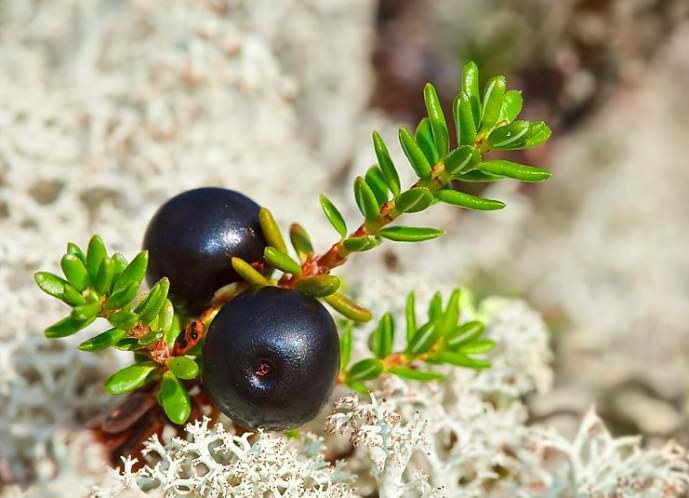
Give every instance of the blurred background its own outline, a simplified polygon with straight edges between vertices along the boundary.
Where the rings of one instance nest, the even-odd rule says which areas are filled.
[[[364,273],[397,277],[400,294],[431,279],[470,287],[479,296],[497,294],[522,297],[543,314],[553,334],[555,389],[531,402],[531,418],[572,427],[593,402],[616,434],[644,434],[652,440],[674,438],[689,445],[689,36],[689,1],[680,0],[288,0],[283,2],[218,0],[0,0],[0,397],[0,483],[26,483],[63,473],[60,455],[93,450],[74,428],[107,404],[100,386],[117,357],[88,357],[68,344],[47,343],[40,332],[61,310],[36,290],[30,276],[36,269],[55,269],[66,240],[83,243],[96,231],[116,250],[135,254],[148,218],[164,199],[186,188],[211,184],[238,189],[273,208],[283,224],[301,220],[324,248],[332,238],[317,204],[317,193],[326,192],[356,220],[350,190],[352,178],[374,161],[369,132],[377,128],[392,145],[398,125],[417,121],[423,112],[422,84],[433,81],[447,107],[457,90],[460,67],[470,58],[477,62],[485,79],[499,72],[524,93],[526,119],[545,119],[554,130],[550,144],[515,159],[552,169],[552,180],[537,186],[497,185],[489,194],[508,201],[503,212],[473,214],[439,208],[424,217],[449,232],[446,238],[419,249],[388,244],[382,254],[364,255],[348,270],[351,287],[361,286]],[[78,472],[99,474],[87,465]]]

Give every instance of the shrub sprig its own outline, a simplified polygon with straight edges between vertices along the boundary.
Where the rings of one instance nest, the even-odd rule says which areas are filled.
[[[441,379],[445,374],[429,369],[428,365],[447,364],[474,369],[488,368],[491,364],[485,357],[477,356],[485,354],[494,348],[495,344],[492,340],[483,337],[485,328],[484,323],[478,320],[461,321],[460,290],[456,289],[451,293],[444,308],[440,292],[434,295],[428,306],[427,320],[418,323],[415,302],[415,293],[408,293],[405,314],[406,321],[405,348],[400,351],[394,351],[396,329],[392,313],[383,314],[377,325],[371,332],[368,339],[368,346],[372,356],[358,361],[350,366],[352,347],[353,321],[347,322],[343,325],[340,340],[341,363],[339,380],[355,390],[367,392],[364,382],[378,378],[382,373],[389,373],[408,380],[427,381]]]
[[[490,364],[482,355],[495,345],[482,337],[484,326],[478,321],[460,323],[459,291],[453,292],[444,308],[439,293],[431,300],[426,323],[416,324],[413,293],[408,296],[405,350],[393,352],[395,325],[391,314],[385,313],[368,338],[372,356],[351,364],[353,323],[371,321],[372,313],[343,294],[341,279],[330,272],[345,263],[352,254],[373,249],[386,240],[398,242],[422,242],[442,236],[442,229],[394,224],[401,215],[424,211],[439,202],[473,210],[489,211],[503,208],[505,203],[458,190],[463,182],[493,182],[510,179],[526,182],[546,181],[551,173],[541,168],[501,159],[485,159],[486,152],[530,149],[547,141],[551,132],[545,123],[517,119],[523,104],[520,92],[507,89],[505,76],[492,77],[480,93],[477,65],[470,61],[464,68],[459,91],[453,102],[452,113],[456,135],[452,145],[447,121],[433,84],[426,84],[423,95],[427,114],[416,126],[414,133],[400,127],[398,141],[418,179],[408,189],[402,189],[397,169],[381,136],[375,131],[372,137],[377,162],[354,181],[353,194],[363,219],[352,232],[340,211],[324,194],[319,198],[322,210],[339,238],[324,254],[316,254],[308,232],[299,224],[290,225],[289,238],[292,254],[271,211],[263,206],[258,217],[267,245],[261,262],[252,264],[237,257],[228,262],[244,280],[219,289],[206,311],[196,318],[182,315],[168,298],[169,282],[165,277],[145,292],[140,290],[148,264],[148,252],[142,251],[129,262],[120,253],[108,254],[103,240],[93,235],[86,251],[71,242],[60,262],[64,278],[49,272],[37,272],[34,277],[41,290],[71,306],[71,313],[45,330],[46,338],[68,337],[91,325],[98,318],[104,318],[111,327],[79,344],[82,351],[99,352],[111,347],[136,353],[134,363],[113,374],[105,383],[110,394],[125,394],[157,382],[157,399],[172,423],[183,424],[191,414],[191,401],[184,383],[201,375],[201,341],[184,348],[178,347],[181,335],[198,332],[199,339],[222,304],[248,288],[271,285],[292,288],[323,301],[352,322],[342,328],[340,381],[357,390],[365,389],[365,382],[387,373],[409,379],[427,381],[443,377],[425,364],[449,364],[472,369],[487,368]]]

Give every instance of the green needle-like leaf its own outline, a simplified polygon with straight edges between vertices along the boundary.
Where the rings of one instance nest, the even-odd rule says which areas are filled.
[[[514,90],[508,90],[505,94],[502,107],[500,113],[499,122],[505,122],[510,123],[516,119],[522,109],[523,103],[523,99],[520,91]]]
[[[535,147],[544,143],[549,139],[551,135],[551,130],[544,122],[540,121],[538,122],[532,122],[530,125],[529,131],[527,135],[526,143],[524,147],[528,149]]]
[[[128,330],[136,324],[139,320],[139,315],[129,310],[120,310],[109,317],[109,321],[114,327],[122,329]]]
[[[105,257],[102,261],[95,277],[95,283],[94,287],[97,292],[102,295],[109,293],[115,274],[116,264],[113,258]]]
[[[341,213],[336,207],[325,195],[321,194],[320,201],[321,206],[329,222],[342,238],[347,237],[347,228],[346,223]]]
[[[173,313],[173,317],[172,322],[169,329],[165,330],[163,339],[165,343],[169,348],[173,348],[176,340],[179,335],[181,331],[182,327],[179,316]],[[163,309],[166,309],[167,304],[165,305]],[[170,302],[170,308],[172,305]]]
[[[231,260],[232,267],[246,282],[252,285],[260,287],[270,285],[270,280],[241,258],[233,257]]]
[[[394,325],[392,315],[389,313],[385,313],[382,317],[377,327],[371,335],[369,339],[369,347],[372,353],[378,358],[383,359],[389,356],[392,352],[394,340]]]
[[[338,290],[341,285],[341,281],[338,277],[331,275],[320,275],[297,280],[295,284],[295,289],[305,294],[315,297],[324,297],[332,295]]]
[[[347,321],[342,328],[342,332],[340,336],[340,371],[346,371],[347,368],[351,359],[352,349],[352,344],[353,322]]]
[[[151,379],[149,375],[157,369],[156,363],[150,362],[144,362],[131,365],[120,370],[111,376],[105,383],[105,388],[110,394],[115,395],[124,394],[135,390],[143,386]]]
[[[407,346],[406,353],[410,356],[418,356],[430,350],[434,345],[439,336],[438,331],[434,323],[430,322],[423,326],[416,332]]]
[[[452,349],[459,348],[476,340],[484,334],[485,326],[482,321],[473,321],[467,322],[457,327],[448,335],[447,342],[448,347]]]
[[[107,251],[104,243],[101,237],[95,234],[90,240],[87,251],[86,258],[86,265],[92,282],[96,281],[101,264],[107,256]]]
[[[86,300],[69,282],[51,273],[45,272],[38,272],[34,274],[34,278],[39,288],[49,295],[59,299],[71,306],[76,306],[85,304]]]
[[[169,420],[178,425],[184,424],[188,419],[191,413],[191,403],[187,390],[171,371],[167,371],[163,376],[157,398]]]
[[[99,312],[101,308],[101,303],[97,301],[92,302],[88,302],[85,304],[74,307],[72,311],[71,315],[76,321],[80,322],[91,321],[97,317]]]
[[[362,382],[348,381],[347,380],[346,384],[349,388],[358,393],[364,395],[368,395],[369,391],[367,387]]]
[[[453,205],[469,209],[480,210],[495,210],[504,208],[506,206],[502,201],[484,198],[458,191],[449,189],[444,189],[436,192],[435,195],[438,200]]]
[[[66,285],[70,285],[67,281],[49,272],[36,272],[34,275],[34,279],[41,290],[51,296],[61,299],[64,294],[64,289]]]
[[[354,237],[343,240],[343,245],[347,251],[352,252],[362,252],[370,250],[380,245],[381,241],[378,237],[368,236],[362,237]]]
[[[447,303],[445,311],[441,321],[441,335],[447,335],[455,329],[459,318],[460,310],[459,302],[460,294],[460,289],[455,289],[452,293]]]
[[[539,182],[547,180],[551,176],[550,172],[544,169],[532,166],[525,165],[505,160],[493,160],[481,162],[478,166],[478,169],[486,173],[507,177],[526,182]]]
[[[473,146],[475,142],[477,127],[475,121],[470,98],[464,92],[456,98],[453,104],[453,112],[457,135],[457,141],[459,145]]]
[[[423,118],[418,125],[415,134],[415,139],[417,143],[430,163],[435,165],[440,159],[433,137],[430,122],[428,118]]]
[[[519,120],[507,125],[496,128],[490,135],[488,139],[488,144],[490,148],[502,150],[514,150],[523,148],[526,143],[527,136],[530,126],[529,121]]]
[[[368,358],[355,363],[349,370],[347,376],[348,382],[360,382],[373,379],[379,376],[383,371],[383,364],[381,360],[377,358]]]
[[[141,251],[116,278],[113,285],[113,296],[127,289],[134,287],[138,290],[145,275],[148,263],[148,251]]]
[[[440,157],[445,157],[449,150],[449,135],[446,120],[436,90],[432,84],[428,83],[424,87],[424,99],[431,127],[434,143]]]
[[[95,320],[95,317],[85,321],[78,320],[70,315],[50,326],[43,332],[47,338],[61,338],[70,336],[85,328]]]
[[[481,130],[487,130],[493,128],[498,121],[502,107],[506,88],[506,84],[504,76],[496,76],[489,81],[486,87],[483,99],[483,104],[481,118]]]
[[[151,289],[147,296],[141,304],[136,307],[135,312],[140,314],[140,320],[146,324],[150,324],[157,316],[164,304],[167,298],[170,284],[168,278],[161,278]]]
[[[436,291],[433,296],[429,303],[428,310],[428,319],[431,321],[439,321],[442,317],[443,313],[442,304],[442,296],[440,292]]]
[[[415,296],[414,292],[410,292],[407,297],[405,309],[406,329],[406,340],[408,344],[412,338],[416,333],[417,329],[416,323],[415,302]]]
[[[264,250],[264,259],[269,265],[286,273],[289,273],[297,275],[301,272],[301,268],[300,264],[290,257],[288,254],[284,253],[273,247],[268,246]]]
[[[118,290],[113,292],[107,300],[104,308],[111,310],[123,307],[131,303],[137,295],[139,290],[140,282],[132,284],[130,287],[121,288]]]
[[[465,354],[480,354],[485,353],[492,350],[496,345],[495,341],[488,339],[481,339],[483,340],[478,340],[461,347],[461,352]]]
[[[86,257],[81,248],[77,245],[71,242],[70,241],[67,245],[67,247],[66,254],[70,254],[76,256],[80,259],[82,260],[82,262],[86,263]]]
[[[354,191],[355,199],[360,211],[364,216],[367,221],[378,219],[380,207],[375,195],[368,184],[366,182],[363,177],[357,177],[354,183]]]
[[[449,351],[442,351],[433,357],[434,362],[442,363],[446,363],[458,366],[475,369],[482,369],[490,367],[490,362],[487,360],[473,358],[459,352]]]
[[[174,332],[175,336],[171,340],[170,332],[173,327],[175,317],[174,314],[174,308],[170,300],[171,299],[166,299],[157,317],[157,329],[163,333],[163,339],[165,343],[171,346],[174,345],[174,340],[177,336],[177,332]],[[171,344],[167,341],[170,339]]]
[[[197,377],[199,373],[199,365],[193,360],[184,356],[179,356],[168,359],[167,366],[170,370],[177,378],[187,380],[193,379]]]
[[[65,254],[61,260],[61,267],[69,283],[79,292],[84,291],[89,284],[89,279],[88,272],[84,263],[79,257],[69,254]]]
[[[135,351],[143,348],[142,347],[139,340],[131,337],[125,337],[116,343],[114,347],[119,350],[124,351]]]
[[[401,188],[399,176],[390,156],[387,147],[379,134],[374,131],[373,134],[373,140],[375,153],[382,173],[390,190],[395,198],[398,196]]]
[[[115,263],[115,277],[119,276],[126,268],[128,265],[126,258],[120,253],[115,253],[111,256]]]
[[[430,240],[437,238],[444,234],[444,231],[432,228],[416,227],[395,226],[385,228],[378,231],[376,235],[390,240],[402,242],[418,242]]]
[[[425,382],[442,379],[445,375],[438,372],[426,371],[400,366],[396,366],[388,369],[389,372],[399,377],[410,380],[415,380]]]
[[[432,174],[432,170],[431,165],[423,152],[409,132],[406,128],[401,128],[399,131],[399,137],[400,143],[404,152],[412,167],[420,179],[429,179]]]
[[[477,66],[473,61],[469,61],[464,66],[462,78],[462,91],[467,97],[470,109],[474,117],[474,129],[477,127],[480,119],[481,99],[479,88],[479,71]]]
[[[397,210],[403,213],[411,213],[423,211],[429,207],[433,202],[433,195],[427,188],[421,187],[415,187],[406,191],[400,195],[396,202],[396,206]]]
[[[314,251],[308,232],[300,225],[295,223],[290,226],[290,240],[293,247],[297,253],[301,261],[304,262]]]
[[[271,211],[265,207],[261,207],[259,211],[259,222],[265,239],[268,245],[275,247],[278,250],[284,253],[288,253],[288,250],[279,227]]]
[[[85,341],[78,346],[80,350],[88,352],[96,352],[104,350],[112,346],[127,335],[127,331],[122,329],[112,328]]]
[[[348,318],[356,322],[366,322],[372,319],[372,315],[369,310],[357,304],[341,293],[335,293],[324,298],[324,301],[332,307],[336,311]]]
[[[450,153],[445,160],[445,170],[450,176],[455,177],[474,168],[480,161],[480,154],[473,146],[467,145],[462,145]]]
[[[496,182],[505,178],[498,175],[494,175],[477,170],[473,170],[458,176],[455,178],[461,181],[471,183],[485,183]]]
[[[373,192],[380,206],[388,200],[388,187],[381,171],[377,165],[372,165],[367,171],[364,179]]]

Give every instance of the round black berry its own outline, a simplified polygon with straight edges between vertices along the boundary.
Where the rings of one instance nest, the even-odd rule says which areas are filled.
[[[175,304],[192,312],[199,311],[209,303],[215,291],[221,287],[240,279],[231,266],[231,257],[239,257],[250,262],[261,260],[265,244],[258,217],[260,207],[255,202],[240,193],[226,189],[209,187],[186,191],[172,198],[160,207],[151,220],[145,234],[143,247],[149,251],[149,263],[146,280],[152,285],[164,276],[170,280],[170,294]]]
[[[326,402],[334,386],[339,366],[339,345],[337,331],[332,317],[320,302],[297,291],[273,287],[265,287],[259,290],[243,293],[223,306],[209,328],[203,352],[203,384],[219,409],[239,424],[254,429],[282,430],[299,426],[314,418]]]

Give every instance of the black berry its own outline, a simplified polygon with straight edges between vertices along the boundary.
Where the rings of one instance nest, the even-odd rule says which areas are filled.
[[[209,328],[203,352],[203,384],[220,410],[239,424],[253,429],[261,427],[271,430],[282,430],[299,426],[314,418],[327,400],[333,388],[339,367],[339,350],[338,335],[333,319],[320,302],[296,291],[274,287],[265,287],[259,290],[242,294],[226,304],[219,312]]]
[[[149,251],[149,263],[146,280],[152,285],[164,276],[170,279],[170,294],[175,304],[192,312],[198,311],[208,304],[217,289],[240,278],[233,269],[230,261],[231,257],[239,257],[250,262],[261,260],[265,244],[258,217],[259,205],[240,193],[226,189],[209,187],[191,190],[175,196],[160,207],[151,220],[145,234],[143,247]]]

